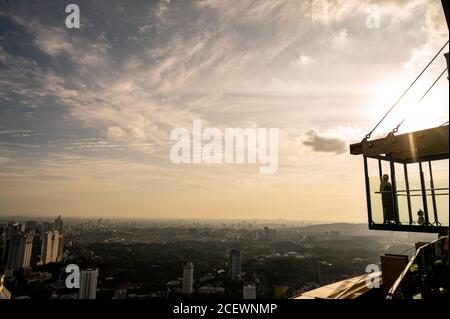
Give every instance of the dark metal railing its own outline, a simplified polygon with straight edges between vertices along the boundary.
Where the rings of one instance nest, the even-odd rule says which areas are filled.
[[[435,241],[418,248],[415,254],[388,292],[387,299],[412,299],[443,298],[448,297],[448,278],[449,272],[448,247],[448,236],[444,236]]]

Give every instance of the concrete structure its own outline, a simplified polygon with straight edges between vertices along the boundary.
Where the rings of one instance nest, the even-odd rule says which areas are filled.
[[[78,299],[96,299],[96,295],[98,275],[98,268],[92,268],[94,269],[90,269],[82,270],[80,272],[80,286],[79,290]]]
[[[243,288],[243,299],[256,299],[256,286],[254,285],[245,285]]]
[[[44,233],[41,251],[41,264],[46,265],[44,264],[52,263],[56,262],[58,260],[59,246],[59,241],[60,237],[59,232],[55,230],[56,231],[48,231]]]
[[[63,260],[64,254],[64,237],[62,233],[59,233],[58,244],[58,250],[57,257],[56,261],[59,262]]]
[[[194,267],[192,263],[188,263],[184,266],[183,271],[183,294],[192,294],[193,290],[193,275]]]
[[[333,277],[332,264],[329,263],[324,261],[319,261],[321,262],[317,262],[317,271],[318,281],[320,285],[327,285],[332,283],[333,281]]]
[[[241,273],[241,256],[240,251],[236,249],[232,249],[231,251],[230,249],[229,262],[229,273],[232,278],[234,278],[240,275]]]
[[[373,290],[376,295],[376,287],[379,287],[382,283],[382,279],[381,272],[374,272],[370,278],[365,274],[328,285],[302,293],[291,299],[357,299],[369,295]],[[372,284],[370,285],[366,284],[368,280]]]
[[[30,266],[31,254],[32,254],[33,234],[13,233],[14,234],[9,234],[5,244],[5,248],[7,246],[6,257],[5,255],[6,263],[6,270],[13,271],[22,268]]]

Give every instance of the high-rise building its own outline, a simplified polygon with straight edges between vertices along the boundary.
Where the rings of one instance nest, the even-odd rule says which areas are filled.
[[[49,263],[56,262],[58,258],[59,248],[59,241],[60,237],[59,233],[56,229],[55,231],[48,231],[44,233],[42,244],[41,253],[41,263],[44,265]]]
[[[60,214],[54,221],[54,225],[53,226],[54,230],[56,230],[61,234],[63,234],[64,226],[63,220],[62,219]]]
[[[275,240],[277,235],[277,230],[275,229],[270,229],[271,228],[267,227],[268,226],[264,227],[264,239],[267,240]]]
[[[22,268],[30,266],[31,254],[32,254],[33,234],[25,234],[18,232],[20,233],[10,233],[9,235],[4,246],[9,248],[5,249],[6,257],[5,255],[6,264],[6,268],[13,271]]]
[[[270,227],[265,226],[264,229],[264,237],[267,238],[268,238],[269,228]]]
[[[229,262],[229,273],[232,278],[234,278],[240,275],[241,273],[241,256],[240,251],[236,249],[232,249],[231,251],[230,249]]]
[[[183,294],[192,294],[193,290],[193,277],[194,267],[192,263],[187,263],[183,268]]]
[[[62,260],[64,256],[64,238],[63,234],[59,233],[58,244],[58,250],[57,257],[56,261],[62,261]]]
[[[243,299],[256,299],[256,286],[254,285],[252,285],[248,284],[250,285],[245,285],[243,288]]]
[[[94,269],[90,269],[82,270],[80,272],[80,286],[79,290],[78,299],[96,299],[97,282],[98,276],[98,268],[92,268]]]
[[[9,252],[9,240],[5,232],[4,237],[4,245],[2,257],[0,261],[0,264],[5,265],[6,265]]]
[[[9,221],[6,227],[5,233],[6,231],[6,235],[10,234],[14,234],[22,232],[25,232],[25,224],[23,223],[18,223],[14,221]]]
[[[317,262],[317,270],[318,280],[319,284],[324,285],[331,284],[333,281],[333,277],[332,264],[329,263],[324,261],[321,261]]]

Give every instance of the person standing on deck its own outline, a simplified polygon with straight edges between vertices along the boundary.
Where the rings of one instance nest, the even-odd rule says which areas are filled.
[[[392,186],[390,182],[389,181],[389,176],[390,175],[384,174],[382,178],[382,180],[380,184],[380,191],[382,198],[383,214],[384,220],[384,224],[396,223],[395,222],[395,218],[393,198]]]

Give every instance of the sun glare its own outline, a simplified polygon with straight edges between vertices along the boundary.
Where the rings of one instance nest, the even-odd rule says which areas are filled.
[[[399,127],[399,132],[407,132],[434,127],[443,123],[448,117],[448,110],[446,106],[446,101],[448,101],[448,94],[446,94],[446,84],[442,77],[441,79],[426,96],[420,103],[418,103],[433,81],[428,79],[417,83],[414,86],[402,99],[382,123],[377,130],[381,135],[392,131],[400,122],[404,120],[403,124]],[[406,89],[405,83],[409,81],[400,80],[396,81],[388,81],[376,86],[371,90],[373,99],[369,104],[368,112],[369,117],[377,119],[382,117],[397,100]]]

